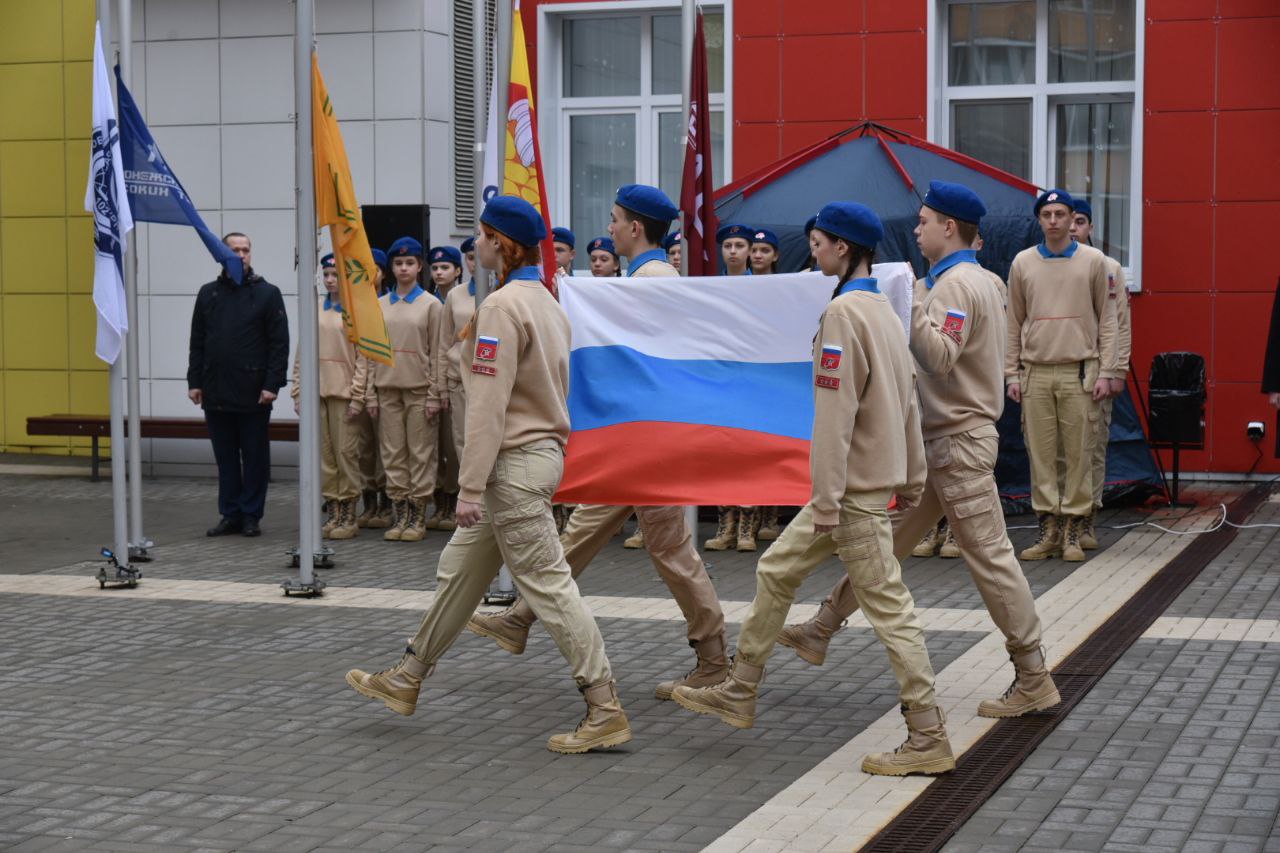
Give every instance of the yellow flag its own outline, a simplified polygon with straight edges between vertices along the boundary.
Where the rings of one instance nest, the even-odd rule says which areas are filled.
[[[347,336],[361,353],[370,359],[389,365],[393,363],[392,349],[376,293],[375,275],[376,269],[355,193],[349,163],[334,110],[319,70],[317,54],[312,53],[312,110],[316,215],[319,226],[328,225],[339,278],[339,294]]]

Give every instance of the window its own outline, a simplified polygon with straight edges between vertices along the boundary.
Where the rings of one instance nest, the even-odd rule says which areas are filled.
[[[1057,186],[1089,200],[1094,210],[1094,245],[1132,270],[1137,265],[1138,197],[1140,170],[1134,160],[1136,135],[1135,106],[1141,96],[1135,81],[1143,0],[936,0],[945,33],[935,52],[940,61],[941,101],[934,115],[934,136],[953,148],[1044,187]]]
[[[672,199],[678,201],[683,170],[684,132],[681,115],[682,65],[679,6],[637,7],[625,2],[611,2],[595,9],[591,4],[541,5],[545,38],[539,46],[544,56],[557,57],[541,66],[554,72],[541,81],[544,151],[551,183],[548,187],[556,223],[566,223],[583,243],[606,232],[613,197],[618,185],[635,182],[659,185]],[[712,111],[713,167],[717,185],[726,183],[725,93],[726,31],[724,12],[704,5],[704,30],[707,42]]]

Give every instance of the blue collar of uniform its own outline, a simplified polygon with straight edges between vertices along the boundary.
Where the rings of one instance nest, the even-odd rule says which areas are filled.
[[[330,295],[326,295],[323,305],[323,310],[331,310],[339,312],[343,310],[341,304]]]
[[[439,289],[437,288],[433,295],[434,295],[442,305],[445,301],[446,297],[442,295]]]
[[[854,291],[864,291],[872,293],[880,293],[878,286],[877,278],[872,277],[863,277],[849,280],[840,287],[837,296]]]
[[[634,276],[641,267],[650,262],[655,261],[667,261],[667,253],[659,247],[642,253],[630,259],[627,276],[629,277]]]
[[[542,278],[542,272],[540,267],[531,265],[519,268],[511,272],[504,284],[514,281],[536,281],[540,282]]]
[[[468,294],[474,298],[476,286],[476,281],[474,277],[469,280],[468,286]]]
[[[933,265],[926,276],[927,289],[931,289],[942,274],[956,265],[963,263],[977,263],[976,256],[976,250],[970,249],[962,249],[952,253]]]
[[[398,295],[398,289],[392,288],[389,292],[389,300],[390,304],[395,304],[401,300],[411,305],[419,296],[421,296],[424,292],[420,285],[415,285],[413,289],[406,295],[402,297]]]
[[[1060,258],[1071,258],[1078,248],[1078,244],[1075,240],[1071,240],[1065,250],[1060,254],[1051,252],[1043,241],[1037,245],[1037,249],[1043,259]]]
[[[749,276],[754,274],[748,264],[745,273],[742,274]],[[729,272],[725,268],[721,273],[722,276],[728,276]]]

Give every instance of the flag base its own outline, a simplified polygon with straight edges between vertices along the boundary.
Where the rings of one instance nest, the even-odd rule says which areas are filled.
[[[101,590],[109,587],[114,588],[136,588],[142,576],[142,570],[129,565],[121,566],[118,562],[114,554],[109,548],[103,547],[100,551],[107,560],[107,564],[101,567],[96,577]]]
[[[313,568],[320,569],[329,569],[334,568],[335,564],[333,559],[334,550],[327,546],[323,546],[313,554]],[[289,568],[300,568],[300,552],[298,547],[290,549],[288,553],[290,557]]]
[[[309,583],[294,579],[282,582],[281,587],[286,597],[293,595],[299,595],[305,597],[319,597],[323,595],[323,591],[326,585],[322,580],[316,578]]]

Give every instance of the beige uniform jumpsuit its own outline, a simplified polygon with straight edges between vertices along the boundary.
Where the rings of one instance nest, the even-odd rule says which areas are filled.
[[[319,311],[317,337],[318,359],[318,383],[320,395],[321,475],[321,494],[327,500],[353,500],[359,496],[364,481],[358,466],[359,436],[356,423],[345,418],[350,404],[364,412],[364,387],[356,388],[357,352],[347,337],[340,304],[326,296]],[[295,402],[300,399],[301,389],[300,353],[295,353],[291,393]]]

